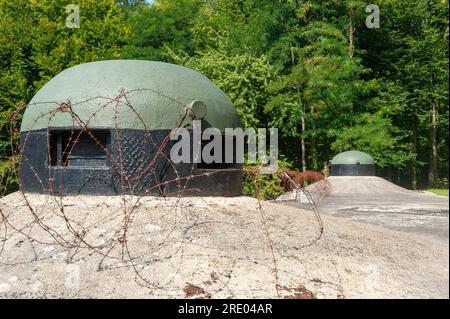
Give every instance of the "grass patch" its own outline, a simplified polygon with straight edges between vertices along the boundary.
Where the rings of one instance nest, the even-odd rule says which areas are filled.
[[[431,192],[437,195],[445,196],[449,196],[449,189],[428,189],[425,191]]]

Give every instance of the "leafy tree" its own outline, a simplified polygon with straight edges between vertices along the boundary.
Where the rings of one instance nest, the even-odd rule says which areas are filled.
[[[401,182],[414,188],[448,183],[448,60],[448,0],[431,1],[427,0],[379,0],[377,4],[382,12],[380,29],[368,29],[365,25],[367,2],[362,0],[287,0],[283,1],[263,0],[123,0],[80,0],[76,2],[80,9],[80,28],[66,28],[66,5],[71,4],[71,0],[10,1],[0,0],[0,182],[2,190],[12,191],[16,185],[12,172],[18,160],[11,157],[10,118],[18,102],[28,102],[38,89],[59,72],[76,64],[103,59],[145,59],[179,63],[197,70],[213,80],[234,102],[245,126],[274,126],[280,128],[282,151],[287,159],[301,168],[319,170],[322,162],[329,159],[338,152],[354,148],[370,153],[377,160],[381,173],[391,178],[395,172]],[[265,182],[270,190],[276,183],[273,176]],[[13,145],[17,145],[18,136],[13,136]]]
[[[127,24],[132,31],[128,39],[127,44],[123,46],[120,52],[122,57],[126,58],[156,60],[165,60],[164,48],[166,45],[177,51],[181,50],[191,54],[194,50],[192,42],[192,28],[197,17],[201,4],[201,0],[156,0],[151,5],[139,3],[128,10]]]
[[[310,168],[319,170],[319,158],[317,146],[318,137],[326,133],[326,125],[339,125],[346,121],[345,117],[353,111],[355,98],[362,83],[357,79],[364,71],[358,60],[350,58],[346,39],[341,32],[328,23],[316,22],[299,31],[297,41],[299,48],[292,48],[292,62],[293,66],[290,73],[281,77],[279,81],[272,86],[275,96],[265,108],[271,119],[270,125],[280,127],[284,136],[288,137],[301,138],[301,164],[304,171]],[[307,151],[306,142],[309,138],[309,161],[310,165],[307,165]]]
[[[244,127],[260,127],[266,124],[265,117],[263,113],[263,107],[269,99],[268,86],[273,79],[275,74],[273,69],[264,56],[256,57],[250,54],[241,54],[233,56],[226,55],[223,51],[211,49],[199,52],[193,57],[176,54],[170,50],[170,57],[177,63],[187,66],[200,72],[212,80],[228,95],[235,105]]]
[[[66,5],[71,4],[71,0],[44,0],[34,3],[33,8],[36,21],[35,35],[32,40],[33,50],[31,56],[33,65],[38,69],[39,75],[35,85],[37,89],[58,73],[71,66],[101,59],[107,53],[117,54],[117,49],[123,42],[127,33],[123,19],[114,0],[101,0],[97,1],[81,0],[78,3],[80,15],[80,28],[66,28]]]
[[[117,48],[122,45],[127,33],[127,28],[114,0],[99,0],[95,1],[81,0],[77,2],[80,11],[80,28],[66,28],[66,6],[74,2],[69,0],[48,0],[34,1],[20,0],[13,2],[4,0],[0,0],[0,150],[0,175],[3,181],[9,185],[15,185],[15,178],[10,174],[17,160],[11,157],[11,139],[9,130],[11,123],[11,115],[18,103],[22,101],[28,102],[37,90],[55,75],[68,67],[82,63],[101,59],[116,52]],[[13,143],[18,144],[18,136],[13,136]],[[14,188],[8,187],[9,191]]]
[[[354,149],[362,151],[372,155],[377,162],[377,166],[382,168],[391,165],[395,165],[400,167],[404,166],[406,161],[410,159],[411,155],[408,150],[408,144],[400,144],[404,147],[399,147],[399,143],[403,137],[398,135],[398,129],[392,125],[390,119],[383,117],[378,114],[363,113],[356,118],[353,125],[345,128],[344,130],[337,132],[330,130],[331,136],[336,135],[336,140],[330,145],[336,154],[347,150]]]
[[[412,154],[410,163],[412,187],[416,188],[418,183],[424,183],[426,178],[428,186],[434,186],[438,180],[439,170],[448,176],[448,16],[448,1],[432,1],[420,0],[415,2],[385,0],[378,2],[382,13],[382,27],[378,30],[366,30],[361,46],[367,51],[364,62],[374,70],[374,75],[381,78],[387,88],[396,86],[396,90],[385,90],[381,93],[387,99],[395,102],[400,95],[404,100],[404,107],[397,109],[389,115],[395,126],[407,136],[411,145]],[[427,171],[421,169],[424,163]]]

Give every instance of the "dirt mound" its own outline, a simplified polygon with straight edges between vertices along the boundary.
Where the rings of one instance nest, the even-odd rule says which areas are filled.
[[[323,198],[330,195],[334,196],[345,195],[358,195],[379,196],[385,194],[389,194],[391,197],[393,194],[410,195],[417,195],[418,193],[401,187],[390,182],[382,178],[374,176],[332,176],[312,184],[308,186],[303,190],[288,192],[277,198],[277,201],[297,201],[303,203],[308,203],[311,199],[315,202],[319,201]]]
[[[314,200],[317,208],[321,213],[349,219],[359,222],[429,237],[438,240],[442,240],[448,243],[448,212],[449,202],[448,197],[439,196],[423,192],[407,190],[379,177],[332,177],[325,179],[330,193],[322,197],[320,191],[323,187],[318,183],[310,185],[306,189]],[[304,209],[311,209],[312,205],[307,200],[306,196],[294,198],[294,193],[289,193],[279,198],[280,203]]]
[[[409,194],[414,192],[399,186],[384,179],[376,176],[331,176],[327,178],[327,180],[331,187],[331,194],[382,194],[387,193],[391,194],[394,193]]]

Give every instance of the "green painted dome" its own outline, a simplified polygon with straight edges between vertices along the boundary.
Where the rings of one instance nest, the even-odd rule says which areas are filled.
[[[366,165],[375,165],[375,162],[373,158],[369,155],[365,153],[358,151],[347,151],[339,154],[334,157],[331,162],[332,165],[353,165],[357,164]]]
[[[61,72],[41,88],[31,100],[24,114],[21,131],[80,126],[80,122],[86,124],[91,128],[148,129],[171,129],[190,123],[189,108],[199,112],[210,125],[222,130],[226,127],[234,128],[241,126],[238,114],[232,102],[214,83],[200,73],[185,67],[158,62],[131,60],[113,60],[87,63],[75,66]],[[70,105],[75,116],[59,107],[63,103]],[[206,113],[203,105],[206,104]]]

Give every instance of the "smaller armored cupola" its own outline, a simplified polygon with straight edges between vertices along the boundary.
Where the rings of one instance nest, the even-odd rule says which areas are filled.
[[[331,162],[332,171],[331,175],[336,176],[375,176],[375,171],[376,161],[369,155],[363,152],[353,150],[340,153],[333,158]]]

